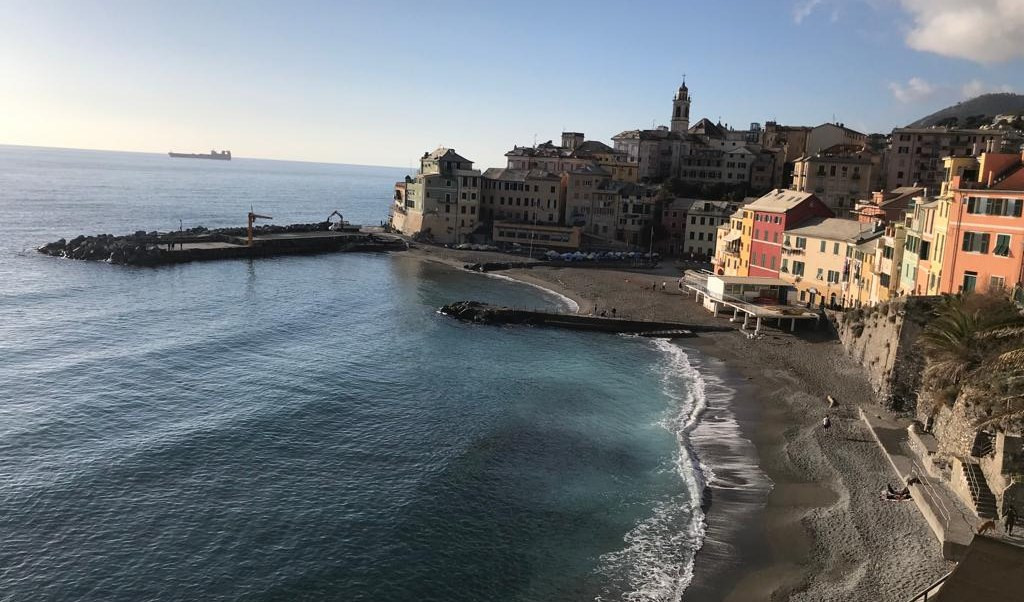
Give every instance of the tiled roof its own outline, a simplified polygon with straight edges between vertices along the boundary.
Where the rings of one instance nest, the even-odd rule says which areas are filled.
[[[845,241],[856,240],[866,235],[876,232],[871,224],[867,224],[854,220],[838,218],[816,218],[799,227],[785,230],[787,234],[813,238],[820,238],[839,241]]]
[[[759,198],[745,208],[758,211],[777,213],[783,213],[797,206],[801,203],[814,196],[813,193],[782,189],[776,189]]]

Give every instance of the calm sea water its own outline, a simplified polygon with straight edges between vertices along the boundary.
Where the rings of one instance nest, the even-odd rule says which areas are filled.
[[[0,600],[275,600],[673,600],[684,588],[700,538],[699,477],[684,439],[702,402],[701,377],[678,346],[632,338],[525,328],[493,328],[462,324],[435,313],[443,303],[468,298],[528,306],[565,307],[566,300],[524,285],[430,265],[402,256],[349,254],[219,262],[141,269],[40,257],[31,248],[58,238],[86,234],[240,225],[250,206],[282,223],[319,220],[337,208],[352,222],[375,224],[385,217],[393,184],[402,170],[238,159],[230,162],[175,160],[160,155],[0,147]]]

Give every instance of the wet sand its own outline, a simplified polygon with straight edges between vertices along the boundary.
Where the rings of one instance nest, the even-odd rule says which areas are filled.
[[[724,406],[711,405],[691,438],[701,460],[716,470],[705,501],[710,502],[705,543],[697,558],[693,583],[684,593],[683,600],[906,601],[953,566],[942,559],[937,541],[912,503],[882,502],[877,493],[896,477],[857,415],[857,404],[872,405],[874,395],[859,366],[846,356],[825,326],[816,331],[807,324],[795,334],[769,329],[762,339],[750,340],[738,332],[713,333],[687,340],[683,346],[695,349],[704,357],[719,360],[723,383],[734,390]],[[680,321],[695,324],[729,324],[727,317],[715,318],[681,292],[671,276],[624,270],[543,267],[504,271],[500,274],[549,288],[578,302],[581,314],[613,308],[623,317]],[[762,471],[770,480],[770,490],[749,475],[728,468],[746,449],[720,445],[713,428],[717,412],[730,412],[741,431],[728,439],[749,441]],[[421,258],[461,267],[464,263],[510,260],[506,255],[421,247],[409,252]],[[821,419],[828,413],[834,426],[827,431],[821,428]],[[830,410],[824,398],[831,393],[840,405]]]

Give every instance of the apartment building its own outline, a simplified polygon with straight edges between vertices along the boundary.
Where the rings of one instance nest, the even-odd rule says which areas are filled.
[[[784,250],[785,231],[798,226],[815,217],[834,217],[832,211],[812,193],[778,189],[759,198],[743,208],[744,214],[744,227],[750,230],[749,256],[744,257],[749,276],[762,277],[779,277],[783,254],[795,252],[796,247],[788,247]]]
[[[405,235],[424,238],[442,244],[457,244],[468,241],[470,236],[476,229],[479,221],[481,172],[472,168],[473,162],[463,157],[450,148],[440,147],[433,152],[422,155],[419,173],[395,184],[394,198],[389,217],[389,223],[393,229]]]
[[[892,131],[886,166],[885,188],[890,190],[904,186],[917,186],[926,188],[931,195],[937,194],[944,179],[944,169],[943,158],[951,156],[968,157],[987,152],[1000,152],[1006,133],[996,129],[959,129],[934,127],[930,128],[897,128]]]
[[[799,295],[800,301],[812,305],[826,305],[834,308],[855,306],[859,298],[864,265],[856,263],[855,251],[860,246],[881,236],[882,230],[872,225],[863,224],[853,220],[827,217],[816,217],[799,226],[785,229],[780,277],[792,283]]]
[[[948,189],[952,192],[947,227],[947,240],[940,288],[943,293],[1002,290],[1018,286],[1022,281],[1024,250],[1024,154],[983,153],[979,158],[977,178],[972,181],[961,175],[952,176]]]
[[[854,209],[858,199],[868,198],[880,186],[881,176],[880,172],[881,160],[880,155],[863,146],[842,144],[829,147],[816,153],[802,156],[795,160],[791,189],[800,191],[812,192],[822,200],[837,216],[848,217]]]

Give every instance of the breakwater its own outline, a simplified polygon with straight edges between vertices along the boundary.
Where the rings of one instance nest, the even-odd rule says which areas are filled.
[[[444,314],[460,320],[482,324],[497,325],[512,324],[564,328],[568,329],[655,336],[675,337],[692,336],[698,332],[730,331],[735,329],[726,326],[706,325],[696,325],[674,322],[638,320],[620,318],[528,310],[497,306],[474,301],[460,301],[443,306],[440,311]]]
[[[216,229],[212,230],[202,227],[167,233],[137,231],[132,235],[118,236],[107,234],[91,236],[80,235],[70,240],[62,239],[39,247],[36,251],[47,255],[83,260],[103,261],[120,265],[149,266],[197,261],[242,258],[254,258],[288,254],[302,254],[355,251],[382,251],[405,250],[408,244],[398,236],[360,231],[357,226],[333,229],[329,222],[279,226],[269,225],[254,227],[252,244],[247,241],[248,229],[243,227]]]

